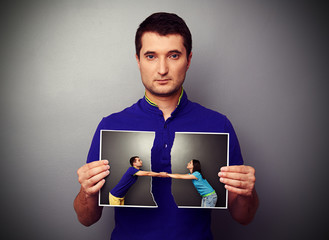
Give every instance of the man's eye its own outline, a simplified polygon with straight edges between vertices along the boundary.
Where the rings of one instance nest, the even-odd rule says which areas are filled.
[[[150,60],[152,60],[156,57],[153,55],[147,55],[146,58]]]
[[[173,54],[169,57],[173,59],[178,59],[179,57],[179,55],[177,54]]]

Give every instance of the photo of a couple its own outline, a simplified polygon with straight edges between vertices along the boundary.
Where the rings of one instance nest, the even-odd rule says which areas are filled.
[[[155,134],[154,132],[140,132],[120,131],[102,130],[101,138],[100,155],[101,159],[108,159],[111,172],[100,192],[100,200],[99,205],[104,206],[129,207],[157,207],[158,205],[152,192],[161,191],[161,189],[152,189],[152,181],[171,181],[172,186],[172,190],[170,194],[178,207],[197,208],[197,207],[210,208],[227,208],[227,193],[222,183],[219,182],[217,174],[221,166],[227,166],[228,152],[228,134],[218,133],[176,133],[174,143],[171,149],[171,165],[166,172],[160,172],[151,164],[158,159],[152,159],[152,152],[157,150],[152,148]]]

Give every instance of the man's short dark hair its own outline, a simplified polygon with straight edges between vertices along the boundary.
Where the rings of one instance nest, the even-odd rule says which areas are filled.
[[[186,50],[187,54],[187,59],[191,53],[192,47],[192,37],[189,29],[186,24],[184,20],[175,14],[173,13],[159,12],[153,14],[148,17],[140,24],[135,36],[135,43],[136,53],[139,59],[140,57],[140,52],[142,45],[141,38],[145,32],[152,32],[157,33],[162,36],[165,36],[171,34],[180,34],[183,38],[183,44]]]
[[[130,158],[130,165],[133,166],[133,164],[136,160],[136,158],[140,158],[138,156],[134,156]]]

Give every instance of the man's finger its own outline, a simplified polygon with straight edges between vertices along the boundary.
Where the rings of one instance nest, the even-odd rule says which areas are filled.
[[[103,179],[109,175],[110,171],[108,170],[105,171],[100,173],[96,175],[89,179],[88,178],[87,185],[90,187],[94,185],[98,185],[96,184],[101,181]]]
[[[100,160],[98,161],[94,161],[86,164],[82,166],[79,170],[83,172],[85,172],[89,170],[90,169],[100,166],[104,165],[108,165],[109,163],[109,161],[107,160]]]
[[[103,179],[100,181],[95,185],[85,190],[85,193],[88,195],[93,195],[97,193],[98,193],[98,192],[102,187],[105,183],[105,180]]]
[[[227,185],[225,185],[225,188],[230,192],[237,193],[235,194],[246,196],[251,196],[252,194],[252,190],[248,189],[243,189],[234,187]]]
[[[233,166],[226,166],[221,168],[220,171],[223,172],[232,172],[243,173],[247,174],[245,173],[250,173],[254,174],[255,173],[255,169],[252,167],[244,165],[235,165]]]
[[[254,184],[253,183],[253,182],[244,181],[228,179],[226,178],[221,178],[220,181],[226,185],[231,186],[237,188],[243,189],[247,189],[252,188]]]
[[[89,179],[103,172],[105,172],[109,170],[110,168],[110,166],[108,165],[101,165],[97,167],[95,167],[91,169],[85,173],[86,175],[86,179]]]
[[[217,175],[221,178],[233,179],[236,180],[245,181],[249,180],[250,177],[254,175],[241,173],[231,172],[221,172]]]

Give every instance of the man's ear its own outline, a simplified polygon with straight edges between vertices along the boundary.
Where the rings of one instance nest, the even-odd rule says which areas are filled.
[[[140,60],[137,54],[135,54],[136,59],[138,66],[139,70],[140,68]]]
[[[191,62],[192,56],[192,52],[191,52],[187,60],[188,60],[187,65],[187,71],[189,69]]]

